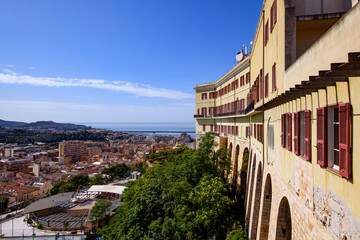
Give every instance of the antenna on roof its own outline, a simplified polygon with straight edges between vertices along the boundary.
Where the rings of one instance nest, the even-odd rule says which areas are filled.
[[[247,45],[243,44],[243,48],[245,49],[245,56],[249,55],[248,54],[248,49]]]

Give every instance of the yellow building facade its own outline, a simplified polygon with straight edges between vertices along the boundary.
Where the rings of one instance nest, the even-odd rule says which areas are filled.
[[[219,144],[229,147],[232,154],[232,168],[231,181],[237,184],[237,191],[246,211],[246,226],[250,239],[360,239],[360,207],[357,203],[360,196],[360,166],[357,161],[360,144],[358,126],[360,106],[360,81],[360,4],[356,1],[338,1],[265,0],[263,4],[250,54],[242,59],[235,67],[218,81],[196,85],[196,135],[198,139],[206,132],[212,132]],[[244,152],[249,152],[249,162],[243,162]]]

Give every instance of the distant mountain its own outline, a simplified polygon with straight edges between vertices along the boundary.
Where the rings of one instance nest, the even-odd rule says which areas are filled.
[[[10,128],[22,126],[26,125],[28,123],[22,122],[13,121],[9,121],[1,120],[0,118],[0,127],[10,127]]]
[[[44,130],[51,129],[68,131],[85,130],[91,129],[92,128],[84,125],[79,125],[68,123],[58,123],[51,121],[39,121],[31,123],[17,122],[13,121],[9,121],[1,120],[0,118],[0,127],[12,128],[33,129]]]

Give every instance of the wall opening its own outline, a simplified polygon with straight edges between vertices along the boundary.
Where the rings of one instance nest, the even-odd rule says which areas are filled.
[[[256,155],[254,155],[254,159],[252,161],[251,169],[249,169],[250,179],[250,184],[248,185],[248,189],[247,193],[248,193],[247,199],[248,199],[246,215],[245,223],[245,227],[248,232],[249,228],[249,220],[252,209],[252,198],[254,186],[256,163]]]
[[[233,165],[233,169],[232,184],[235,185],[236,185],[237,181],[238,173],[238,168],[239,156],[239,152],[240,150],[239,145],[237,145],[235,151],[235,153]]]
[[[271,209],[272,197],[272,186],[270,174],[268,174],[266,179],[264,191],[263,202],[262,213],[261,224],[260,235],[260,239],[268,239],[269,228],[270,220]]]
[[[262,169],[261,162],[259,162],[255,185],[255,191],[254,202],[251,227],[250,232],[250,239],[256,239],[259,215],[260,206],[261,198],[262,178]]]
[[[283,197],[280,203],[278,214],[276,232],[276,239],[279,240],[291,240],[292,236],[292,224],[290,207],[288,201],[286,197]]]

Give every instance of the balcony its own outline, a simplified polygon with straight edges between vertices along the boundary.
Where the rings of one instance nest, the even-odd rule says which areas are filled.
[[[224,117],[233,116],[239,116],[246,115],[252,111],[254,110],[254,101],[252,101],[247,107],[246,109],[237,111],[228,112],[224,113],[213,114],[205,115],[207,114],[194,115],[194,118],[203,118],[201,119],[212,118]]]

